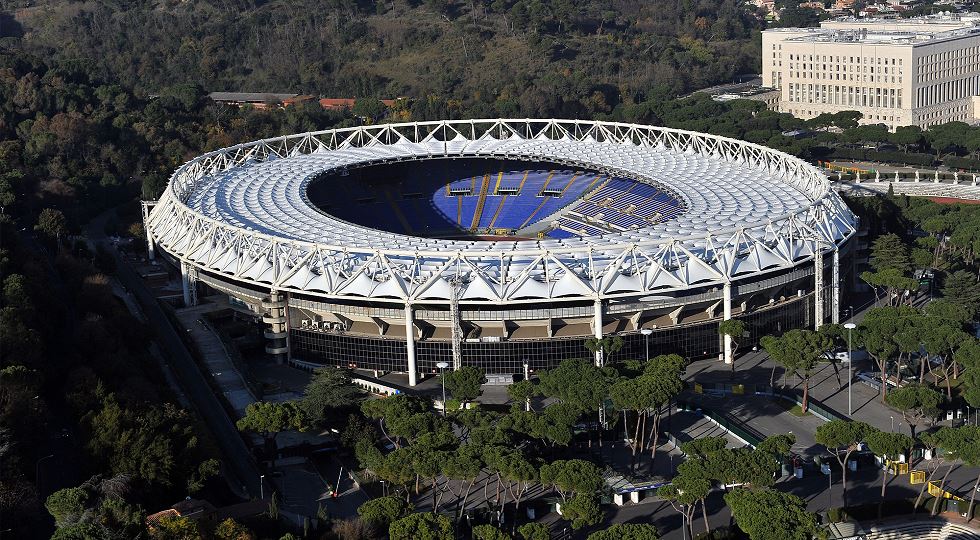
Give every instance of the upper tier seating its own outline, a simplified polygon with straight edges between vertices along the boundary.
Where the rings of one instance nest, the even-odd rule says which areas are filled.
[[[425,236],[465,232],[491,234],[510,233],[549,219],[554,220],[544,233],[550,238],[564,238],[636,229],[670,219],[684,209],[675,198],[652,185],[599,173],[569,169],[548,169],[537,167],[527,170],[516,169],[475,171],[472,163],[446,161],[436,166],[411,172],[414,176],[396,181],[373,177],[368,181],[340,182],[339,196],[323,205],[326,210],[340,218],[358,222],[369,215],[376,227],[397,233]],[[501,164],[488,162],[485,167]]]

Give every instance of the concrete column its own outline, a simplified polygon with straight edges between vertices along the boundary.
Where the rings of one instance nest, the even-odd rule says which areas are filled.
[[[285,333],[285,342],[287,350],[286,357],[287,362],[292,361],[291,350],[292,350],[291,343],[290,330],[289,305],[290,296],[288,292],[283,294],[284,305],[283,310],[284,319],[283,330]]]
[[[405,303],[406,347],[408,367],[409,386],[413,387],[417,385],[417,375],[418,371],[417,367],[415,351],[415,346],[414,323],[413,312],[411,304]]]
[[[814,261],[814,285],[815,289],[814,296],[815,309],[814,314],[814,329],[818,328],[822,325],[824,317],[823,308],[823,252],[818,245],[815,250]]]
[[[155,245],[154,240],[149,230],[147,228],[146,233],[147,251],[148,261],[155,261]]]
[[[594,302],[594,320],[593,324],[594,328],[594,338],[601,340],[603,337],[603,329],[602,306],[601,299],[597,297]],[[602,367],[604,364],[603,351],[601,347],[596,350],[595,357],[596,366]]]
[[[188,307],[197,305],[197,298],[194,280],[192,273],[192,268],[184,261],[180,262],[181,279],[183,299],[185,307]]]
[[[458,300],[460,291],[458,285],[454,285],[453,295],[450,303],[450,307],[452,347],[452,370],[459,370],[462,366],[462,352],[463,332],[461,324],[461,316],[459,310]]]
[[[594,337],[599,340],[603,339],[603,312],[601,299],[597,296],[594,301]],[[595,365],[599,367],[604,367],[604,352],[601,345],[597,349],[595,355]],[[602,426],[606,427],[606,411],[604,405],[600,405],[598,409],[599,422]]]
[[[723,320],[727,321],[732,318],[732,304],[731,283],[726,281],[723,286]],[[732,336],[726,334],[723,338],[724,363],[728,364],[733,364]]]
[[[834,247],[832,259],[832,282],[831,295],[832,305],[831,322],[838,325],[840,316],[840,286],[841,288],[840,271],[839,248]]]
[[[151,205],[144,200],[141,204],[143,223],[146,237],[147,247],[147,252],[148,260],[151,261],[155,260],[155,244],[148,225],[148,219]]]
[[[271,289],[269,297],[263,299],[261,305],[266,312],[262,320],[269,327],[263,332],[266,340],[265,352],[279,364],[284,363],[289,357],[288,334],[288,299],[275,289]]]

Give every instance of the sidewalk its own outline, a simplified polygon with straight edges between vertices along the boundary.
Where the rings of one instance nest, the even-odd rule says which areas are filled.
[[[220,338],[206,325],[201,320],[205,313],[219,309],[215,304],[203,304],[176,310],[176,316],[201,355],[202,359],[212,378],[234,410],[239,418],[243,417],[247,406],[256,401],[245,381],[242,374],[237,371]]]
[[[791,433],[795,434],[797,441],[793,448],[793,452],[800,455],[810,457],[823,453],[824,449],[815,442],[814,435],[817,427],[825,422],[814,415],[796,416],[787,411],[792,405],[782,399],[756,395],[715,397],[690,393],[684,393],[683,399],[702,405],[706,408],[724,414],[741,422],[763,437]]]
[[[803,384],[802,378],[786,373],[785,369],[772,361],[764,351],[752,351],[736,359],[734,376],[730,366],[713,359],[692,362],[687,371],[687,381],[727,383],[768,383],[773,380],[776,388],[785,388],[802,390]],[[810,377],[809,395],[844,416],[848,416],[848,371],[847,364],[822,363]],[[883,430],[892,430],[893,418],[895,430],[908,430],[899,413],[881,403],[879,391],[859,382],[856,376],[851,386],[852,419],[865,422]],[[854,361],[853,374],[873,370],[872,360]]]

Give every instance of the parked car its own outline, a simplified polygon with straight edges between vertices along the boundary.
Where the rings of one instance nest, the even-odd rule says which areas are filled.
[[[852,350],[849,357],[849,352],[845,349],[836,351],[835,350],[834,357],[837,362],[846,363],[850,360],[857,361],[861,361],[867,359],[869,356],[865,350],[861,349]]]

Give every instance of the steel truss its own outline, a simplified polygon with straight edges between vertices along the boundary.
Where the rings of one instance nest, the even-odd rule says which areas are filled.
[[[366,298],[404,302],[451,303],[458,289],[458,300],[467,303],[532,302],[546,300],[587,300],[679,291],[709,285],[720,285],[755,274],[790,268],[813,258],[814,253],[845,242],[855,231],[856,219],[818,169],[794,157],[758,145],[717,136],[650,126],[596,121],[499,119],[426,122],[354,127],[261,140],[208,153],[185,164],[174,173],[165,192],[145,218],[151,243],[191,266],[261,288],[299,292],[327,298]],[[370,149],[414,144],[429,151],[419,159],[467,155],[466,143],[488,139],[563,140],[677,151],[720,159],[764,170],[773,178],[793,185],[813,200],[803,210],[758,222],[686,236],[610,245],[575,244],[543,247],[537,242],[500,242],[500,249],[467,249],[463,242],[458,249],[416,249],[364,248],[299,241],[243,229],[201,214],[184,204],[197,190],[206,189],[212,175],[252,163],[352,148]]]

